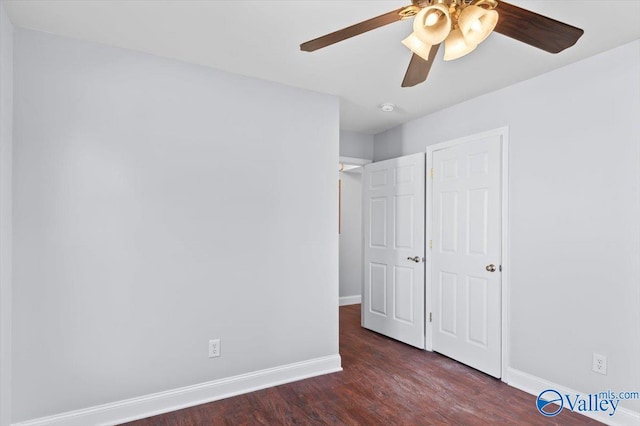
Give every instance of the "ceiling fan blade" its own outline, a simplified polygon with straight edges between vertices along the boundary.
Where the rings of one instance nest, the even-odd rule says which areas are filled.
[[[558,53],[574,45],[584,32],[582,29],[578,28],[510,4],[499,0],[496,10],[499,15],[499,19],[494,31],[551,53]]]
[[[425,61],[422,57],[414,53],[412,56],[401,87],[411,87],[423,82],[426,80],[440,45],[434,45],[429,52],[429,60]]]
[[[366,32],[403,19],[399,13],[407,7],[403,7],[387,13],[345,28],[307,42],[301,44],[300,47],[301,51],[311,52]]]

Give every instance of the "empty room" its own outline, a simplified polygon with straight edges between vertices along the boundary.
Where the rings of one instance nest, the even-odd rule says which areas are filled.
[[[185,425],[640,425],[640,0],[375,0],[220,0],[0,0],[0,426]]]

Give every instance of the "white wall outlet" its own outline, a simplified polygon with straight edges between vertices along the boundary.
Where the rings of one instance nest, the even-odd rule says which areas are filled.
[[[607,374],[607,359],[605,355],[597,354],[598,353],[593,353],[593,363],[592,370],[597,373],[599,373],[605,375]]]
[[[209,340],[209,358],[218,357],[220,356],[220,339],[211,339],[213,340]]]

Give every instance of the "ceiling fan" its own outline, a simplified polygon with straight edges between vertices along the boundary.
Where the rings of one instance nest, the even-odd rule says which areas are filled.
[[[558,21],[500,0],[411,0],[412,4],[309,41],[299,45],[302,51],[311,52],[377,28],[400,20],[413,18],[413,33],[401,42],[413,52],[413,53],[401,87],[410,87],[425,81],[430,70],[440,44],[444,43],[445,47],[444,61],[451,60],[459,58],[471,52],[494,31],[551,53],[558,53],[574,45],[584,32],[582,29]]]

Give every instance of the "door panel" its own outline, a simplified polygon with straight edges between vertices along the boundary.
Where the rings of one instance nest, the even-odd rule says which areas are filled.
[[[413,308],[413,289],[414,285],[413,268],[400,267],[394,266],[394,319],[405,322],[405,323],[410,325],[414,323]]]
[[[369,308],[370,312],[385,316],[386,316],[386,296],[387,292],[386,275],[386,265],[371,263],[370,266],[370,279],[369,292],[370,296],[369,301]]]
[[[458,310],[457,298],[458,290],[457,292],[458,276],[455,274],[444,272],[440,272],[439,289],[440,296],[437,300],[439,301],[439,309],[436,310],[436,314],[440,316],[440,321],[435,321],[440,327],[440,332],[448,334],[452,336],[457,336],[457,308]]]
[[[413,240],[414,234],[414,220],[413,213],[415,209],[414,204],[415,197],[412,195],[401,195],[394,198],[395,214],[395,218],[405,218],[401,221],[397,220],[395,222],[395,231],[394,235],[395,239],[395,248],[409,249],[410,250],[414,248],[414,244]]]
[[[441,200],[440,207],[440,227],[441,249],[443,252],[456,253],[458,248],[458,223],[457,219],[458,215],[458,192],[443,192],[439,195]]]
[[[387,222],[387,198],[372,198],[370,201],[370,219],[371,223],[369,228],[370,232],[370,244],[375,247],[382,248],[386,248],[387,244],[387,228],[386,230]]]
[[[364,210],[364,286],[362,310],[364,327],[417,347],[424,348],[425,339],[424,290],[424,239],[425,153],[413,155],[370,164],[364,167],[363,182],[363,205],[370,207]],[[408,259],[417,257],[418,262]]]
[[[432,346],[434,350],[499,378],[501,371],[501,279],[500,275],[501,239],[501,136],[490,136],[478,140],[434,151],[433,156],[432,193],[433,207],[432,223],[433,235],[431,259],[433,311]],[[485,268],[492,263],[497,269],[492,273]]]
[[[480,345],[487,348],[487,336],[488,332],[487,327],[487,313],[488,280],[477,277],[467,277],[467,287],[466,291],[467,297],[466,301],[468,314],[467,321],[467,337],[470,342]],[[483,301],[480,303],[477,301]]]
[[[488,192],[486,188],[481,188],[468,191],[468,207],[469,211],[468,218],[468,240],[467,244],[469,253],[483,256],[487,256],[487,232],[488,210]]]

